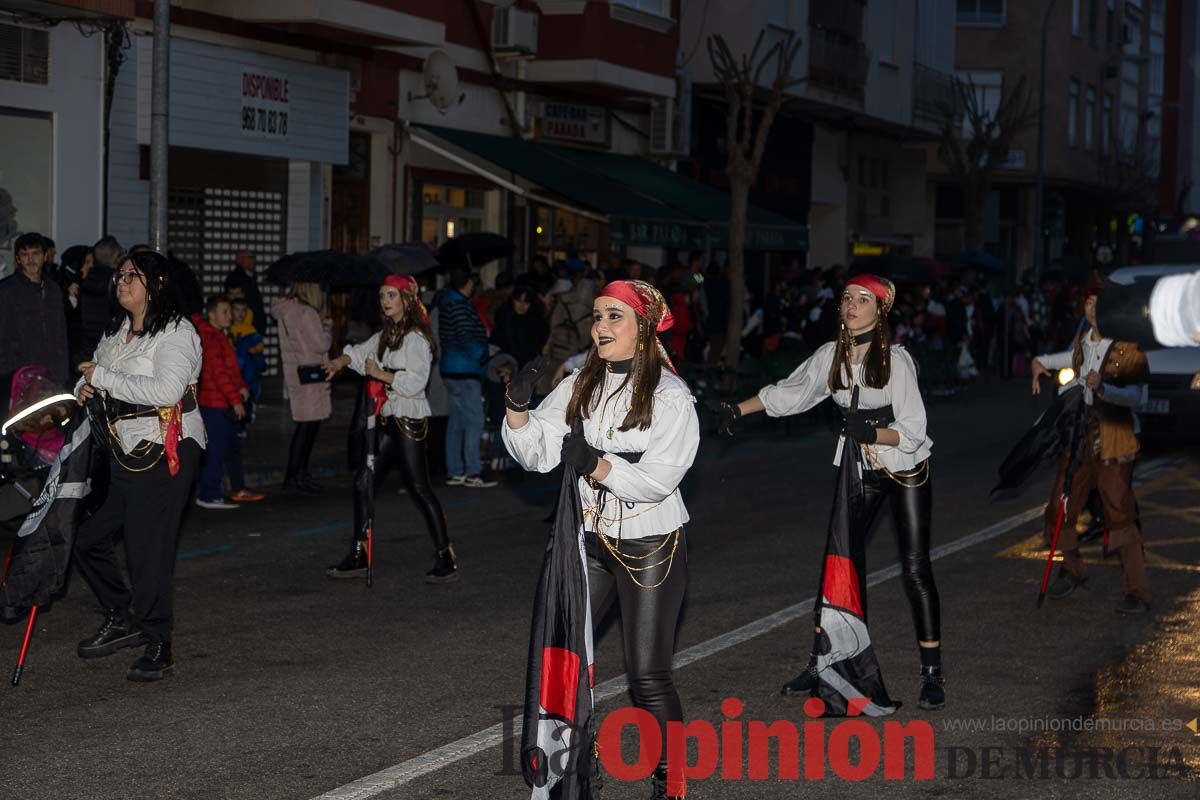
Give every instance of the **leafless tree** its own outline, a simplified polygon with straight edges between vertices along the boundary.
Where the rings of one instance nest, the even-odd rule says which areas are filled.
[[[750,190],[756,181],[770,131],[777,115],[789,100],[788,89],[800,81],[791,75],[801,41],[792,34],[763,51],[765,30],[760,32],[750,53],[737,56],[732,52],[723,36],[716,34],[707,37],[707,49],[716,79],[721,86],[726,103],[727,174],[730,185],[731,210],[729,234],[729,278],[731,285],[731,309],[723,363],[727,369],[736,370],[739,358],[745,290],[745,244]],[[762,83],[765,75],[771,76],[769,86]]]
[[[961,187],[964,207],[964,246],[968,249],[981,249],[983,242],[983,211],[997,168],[1006,161],[1016,138],[1037,120],[1037,110],[1026,77],[1021,76],[1011,90],[1002,96],[999,105],[992,112],[985,106],[972,79],[955,78],[955,90],[941,108],[942,125],[938,146],[939,158]]]

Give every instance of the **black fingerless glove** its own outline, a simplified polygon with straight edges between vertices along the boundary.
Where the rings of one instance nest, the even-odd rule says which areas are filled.
[[[582,476],[589,476],[596,470],[601,451],[591,446],[582,435],[568,433],[563,439],[561,453],[561,462],[571,466]]]
[[[722,434],[730,436],[734,435],[736,424],[740,421],[742,414],[738,405],[726,402],[722,402],[718,410],[719,417],[718,426],[718,432]]]
[[[546,364],[546,359],[544,355],[538,357],[525,366],[517,375],[510,380],[505,392],[505,407],[515,412],[524,412],[528,410],[528,406],[535,387]]]
[[[878,432],[876,427],[868,422],[860,416],[856,414],[852,414],[846,418],[844,431],[846,436],[853,439],[860,444],[875,444],[877,440]]]

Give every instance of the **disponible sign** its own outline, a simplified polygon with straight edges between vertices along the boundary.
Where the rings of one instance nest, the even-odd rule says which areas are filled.
[[[608,118],[606,110],[600,107],[548,101],[542,101],[541,132],[543,138],[597,145],[608,145]]]
[[[288,76],[257,71],[243,71],[241,83],[241,130],[244,135],[286,139],[288,135],[290,113],[289,94],[289,81]]]

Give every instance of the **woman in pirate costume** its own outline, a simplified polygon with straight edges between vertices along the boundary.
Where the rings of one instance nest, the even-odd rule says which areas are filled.
[[[582,512],[590,618],[596,628],[615,607],[621,614],[626,665],[633,704],[652,713],[665,733],[668,720],[682,721],[682,709],[671,671],[676,630],[687,584],[686,539],[683,526],[689,518],[678,488],[698,449],[699,433],[693,398],[656,337],[674,322],[661,293],[642,281],[613,281],[594,300],[591,335],[594,346],[582,368],[562,381],[534,410],[527,407],[543,364],[531,363],[508,384],[503,438],[511,454],[525,469],[548,473],[561,463],[575,469]],[[673,773],[668,777],[665,755],[653,776],[654,797],[683,797],[685,788]]]
[[[351,551],[342,562],[327,569],[328,577],[353,579],[367,574],[367,525],[373,493],[390,470],[397,467],[405,488],[422,513],[434,545],[435,559],[425,578],[428,583],[443,583],[458,579],[455,552],[448,538],[444,513],[433,490],[429,475],[427,453],[430,409],[425,392],[433,359],[433,340],[428,313],[419,298],[417,281],[406,275],[389,275],[380,287],[379,296],[383,328],[361,344],[345,346],[343,354],[325,365],[328,380],[345,366],[368,378],[367,395],[379,420],[374,430],[376,448],[373,468],[364,462],[356,472],[354,488],[354,530]]]
[[[120,259],[113,280],[113,307],[118,309],[95,352],[94,360],[79,365],[82,376],[75,389],[81,403],[91,399],[103,409],[103,420],[92,416],[92,429],[109,451],[109,483],[106,497],[97,512],[80,525],[74,545],[75,563],[107,614],[98,632],[78,645],[80,658],[107,656],[122,648],[146,644],[144,654],[134,662],[126,677],[135,681],[158,681],[173,669],[172,649],[173,599],[172,581],[180,525],[206,439],[195,393],[201,367],[201,340],[179,304],[168,261],[156,252],[144,251]],[[116,562],[113,544],[117,533],[122,531],[131,587],[127,587]]]
[[[926,416],[913,361],[902,347],[890,345],[887,317],[896,293],[890,281],[869,274],[851,278],[841,297],[839,338],[822,346],[789,377],[737,405],[722,405],[722,428],[728,432],[740,417],[762,411],[773,417],[803,413],[831,396],[846,420],[834,460],[840,467],[847,454],[847,442],[857,443],[861,458],[861,489],[854,475],[856,497],[849,498],[850,523],[859,537],[849,545],[861,557],[864,536],[885,501],[889,502],[898,538],[903,582],[912,610],[919,646],[921,670],[919,705],[930,710],[944,705],[940,651],[940,605],[929,558],[932,493],[929,459],[932,443],[926,433]],[[784,686],[783,694],[808,694],[820,689],[823,697],[830,698],[829,686],[844,686],[830,666],[830,631],[823,631],[818,623],[813,653],[807,670]],[[845,606],[830,595],[843,593],[830,564],[838,564],[827,554],[822,584],[822,605]],[[861,606],[859,617],[865,634],[865,575],[860,564],[855,564],[858,586],[850,590]],[[872,661],[843,664],[842,669],[851,675],[873,666],[874,654],[867,649],[854,657]],[[880,713],[888,713],[891,705],[879,679],[876,700]],[[837,504],[831,529],[831,550],[834,542]]]

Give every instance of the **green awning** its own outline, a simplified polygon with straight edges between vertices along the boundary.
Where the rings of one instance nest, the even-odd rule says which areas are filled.
[[[610,239],[617,244],[694,249],[728,246],[729,194],[715,188],[703,185],[639,157],[550,145],[541,142],[496,136],[429,125],[417,125],[437,138],[576,204],[608,217]],[[747,250],[805,250],[808,245],[808,226],[752,205],[748,213]]]

